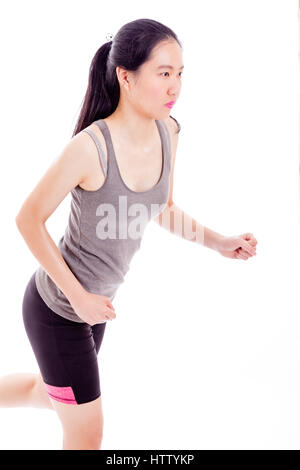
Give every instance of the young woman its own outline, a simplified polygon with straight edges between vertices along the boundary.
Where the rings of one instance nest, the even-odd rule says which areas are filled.
[[[15,374],[3,377],[0,381],[0,406],[44,406],[56,411],[63,426],[63,449],[100,449],[103,427],[100,383],[97,359],[107,321],[117,318],[112,301],[129,268],[132,257],[139,248],[145,227],[150,220],[154,220],[167,229],[185,238],[216,250],[225,257],[245,260],[256,254],[256,241],[251,233],[228,238],[202,226],[175,205],[172,198],[175,155],[180,127],[176,119],[170,116],[171,107],[179,98],[183,65],[181,44],[173,31],[159,22],[148,19],[140,19],[124,25],[112,40],[102,45],[96,53],[91,63],[88,87],[80,115],[72,138],[25,201],[16,218],[17,227],[40,265],[29,281],[23,299],[23,313],[24,325],[39,366],[40,374]],[[66,230],[57,247],[45,227],[45,222],[70,191],[72,196],[70,216]]]

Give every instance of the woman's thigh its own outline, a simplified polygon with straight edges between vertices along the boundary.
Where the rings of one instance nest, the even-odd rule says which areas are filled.
[[[101,346],[105,330],[106,326],[106,322],[104,323],[102,323],[96,324],[91,327],[93,335],[93,337],[95,345],[96,352],[98,355]]]
[[[64,318],[52,311],[45,303],[38,293],[33,274],[26,288],[23,300],[23,320],[26,332],[37,361],[47,391],[51,399],[61,403],[72,405],[79,405],[91,402],[99,398],[101,394],[98,361],[97,357],[103,338],[106,323],[91,326],[86,323],[78,323]]]

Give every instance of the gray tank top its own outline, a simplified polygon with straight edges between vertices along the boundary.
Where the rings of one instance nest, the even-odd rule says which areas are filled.
[[[167,205],[169,190],[169,182],[171,166],[171,149],[169,132],[164,120],[155,120],[160,135],[162,146],[162,169],[160,177],[155,186],[146,191],[136,192],[127,187],[121,176],[116,158],[109,128],[104,120],[100,119],[94,122],[101,130],[105,140],[107,149],[107,162],[100,142],[96,135],[89,129],[84,129],[91,137],[97,146],[99,157],[105,176],[105,181],[98,190],[90,191],[82,189],[78,184],[71,192],[72,199],[68,224],[64,234],[58,243],[58,247],[65,261],[72,272],[84,288],[89,292],[107,296],[112,301],[129,268],[131,259],[140,246],[144,230],[148,222],[162,211]],[[85,323],[75,312],[67,298],[40,264],[35,274],[36,285],[40,295],[49,308],[59,315],[75,322]]]

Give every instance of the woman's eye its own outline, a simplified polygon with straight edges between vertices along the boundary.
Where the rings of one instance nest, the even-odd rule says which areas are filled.
[[[168,74],[170,73],[168,72],[164,72],[160,75],[163,75],[167,73]],[[184,72],[180,72],[180,76],[182,76],[182,73]]]

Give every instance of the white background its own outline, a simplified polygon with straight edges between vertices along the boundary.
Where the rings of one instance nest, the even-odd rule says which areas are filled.
[[[174,202],[208,228],[228,236],[252,232],[258,240],[257,255],[247,261],[227,259],[214,251],[172,235],[153,222],[147,227],[140,250],[133,259],[130,270],[114,301],[117,318],[107,325],[99,357],[104,423],[103,449],[300,449],[300,349],[299,290],[298,101],[298,2],[282,0],[207,0],[134,2],[64,1],[41,2],[28,0],[3,4],[1,11],[1,208],[1,288],[0,376],[17,372],[38,372],[38,367],[23,325],[21,308],[24,291],[31,274],[39,265],[15,226],[15,217],[24,200],[71,137],[86,89],[90,62],[110,31],[114,35],[123,24],[138,18],[153,18],[172,28],[182,42],[184,69],[182,90],[172,114],[181,124],[175,171]],[[61,449],[62,429],[55,411],[30,408],[0,409],[0,449]],[[71,198],[69,194],[47,222],[47,229],[57,244],[65,229]]]

